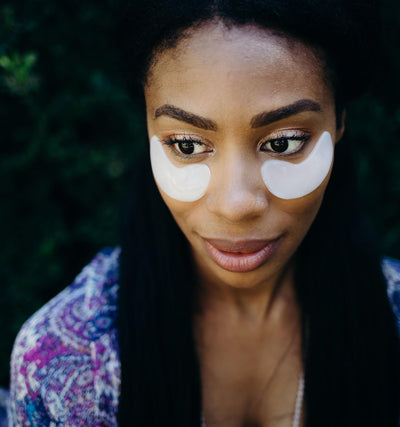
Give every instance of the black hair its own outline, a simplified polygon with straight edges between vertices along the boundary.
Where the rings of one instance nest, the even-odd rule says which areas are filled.
[[[355,196],[354,170],[342,142],[337,149],[334,171],[318,215],[297,252],[296,290],[303,315],[306,421],[306,426],[396,426],[399,418],[399,343],[393,315],[387,296],[376,241],[360,214]],[[118,323],[121,367],[121,392],[118,418],[120,426],[200,426],[201,402],[201,382],[193,334],[193,307],[195,295],[195,279],[188,244],[161,198],[153,181],[149,163],[141,159],[135,167],[122,222],[119,309]],[[280,31],[289,36],[297,38],[324,52],[334,88],[338,110],[368,86],[373,72],[372,52],[377,50],[377,2],[362,0],[198,0],[162,1],[148,0],[129,4],[120,27],[123,61],[131,93],[142,100],[142,86],[154,52],[174,46],[187,29],[216,18],[233,25],[253,24]]]
[[[219,19],[227,24],[241,25],[254,24],[264,28],[277,30],[290,37],[298,38],[316,48],[320,47],[325,55],[326,64],[333,73],[330,77],[334,86],[337,102],[342,106],[365,90],[371,82],[380,62],[380,37],[379,4],[378,0],[252,0],[196,0],[189,1],[175,0],[161,1],[157,0],[139,1],[127,1],[124,18],[119,28],[119,43],[123,53],[123,69],[127,74],[126,83],[133,96],[140,98],[148,69],[155,53],[172,47],[185,35],[185,30],[214,19]]]

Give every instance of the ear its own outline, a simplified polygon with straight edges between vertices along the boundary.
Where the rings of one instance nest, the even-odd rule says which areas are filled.
[[[341,117],[340,124],[337,128],[336,135],[336,139],[335,144],[339,142],[341,138],[342,138],[345,131],[346,112],[345,108],[341,113]]]

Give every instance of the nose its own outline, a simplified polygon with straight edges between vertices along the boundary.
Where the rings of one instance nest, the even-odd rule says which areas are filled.
[[[206,202],[209,211],[229,223],[240,223],[246,220],[253,219],[265,213],[269,204],[267,192],[261,176],[261,169],[252,161],[239,158],[235,160],[230,159],[222,162],[220,166],[211,171],[212,176]]]

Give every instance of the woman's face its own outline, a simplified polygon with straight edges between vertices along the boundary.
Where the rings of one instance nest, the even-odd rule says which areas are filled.
[[[288,40],[253,26],[228,28],[220,23],[211,23],[193,31],[173,48],[158,54],[150,69],[145,91],[149,139],[155,136],[160,140],[170,163],[179,168],[195,164],[206,165],[211,172],[208,186],[203,196],[193,201],[182,201],[159,189],[162,197],[189,242],[200,277],[209,281],[238,288],[251,288],[279,278],[289,267],[296,251],[311,225],[319,209],[331,171],[317,188],[304,196],[285,200],[274,195],[264,183],[261,168],[267,159],[276,159],[298,164],[307,159],[323,132],[329,132],[335,144],[343,132],[337,129],[333,93],[320,62],[310,48],[295,40]]]

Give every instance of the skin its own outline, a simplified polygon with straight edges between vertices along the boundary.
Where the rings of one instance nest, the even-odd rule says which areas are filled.
[[[202,152],[189,159],[180,157],[172,146],[163,146],[171,162],[179,167],[196,163],[207,164],[213,172],[206,194],[195,202],[183,202],[172,199],[160,190],[161,195],[190,244],[198,275],[198,307],[195,320],[195,335],[201,370],[203,410],[207,426],[291,426],[299,376],[301,372],[301,328],[300,313],[294,290],[295,253],[315,218],[321,204],[330,174],[316,190],[304,197],[290,200],[282,200],[269,193],[263,182],[259,168],[267,158],[276,158],[276,154],[260,149],[261,143],[285,132],[306,132],[309,138],[303,149],[283,159],[294,163],[304,161],[323,131],[329,131],[335,144],[341,137],[344,129],[336,127],[334,96],[324,74],[323,66],[312,49],[298,41],[288,40],[255,26],[227,27],[220,22],[211,22],[193,30],[173,48],[157,54],[149,72],[145,90],[149,139],[155,134],[162,142],[171,136],[184,134],[204,143]],[[230,272],[215,263],[206,250],[203,238],[219,238],[234,241],[246,239],[274,239],[280,237],[271,258],[254,270],[247,272]],[[320,107],[298,112],[280,120],[254,127],[259,116],[300,101],[309,99]],[[187,120],[188,114],[199,116],[202,120]],[[166,105],[180,108],[172,111]]]

